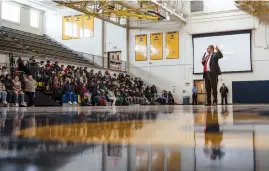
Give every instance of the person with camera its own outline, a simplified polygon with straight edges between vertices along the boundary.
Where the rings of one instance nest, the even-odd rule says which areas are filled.
[[[36,89],[37,84],[36,79],[35,81],[30,73],[27,78],[26,74],[25,76],[24,74],[25,88],[26,95],[27,95],[29,99],[28,100],[28,106],[34,106],[34,102]]]

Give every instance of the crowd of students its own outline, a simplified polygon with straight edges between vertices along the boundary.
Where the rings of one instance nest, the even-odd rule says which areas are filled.
[[[55,100],[60,100],[63,94],[67,94],[68,104],[76,104],[76,96],[80,94],[82,104],[87,105],[106,105],[106,102],[111,101],[112,105],[145,105],[154,104],[155,102],[159,102],[162,104],[174,104],[173,97],[171,93],[163,92],[158,97],[157,90],[155,85],[145,87],[145,85],[141,78],[131,78],[130,74],[120,73],[116,74],[116,73],[111,74],[107,71],[102,74],[101,71],[95,72],[93,70],[87,71],[87,68],[68,66],[65,68],[61,66],[62,70],[56,71],[52,80],[52,83],[55,96],[54,95]],[[58,68],[55,63],[54,68]]]
[[[28,106],[33,106],[34,104],[34,98],[36,86],[36,82],[30,74],[28,76],[24,75],[23,78],[24,83],[25,85],[23,90],[22,87],[22,83],[19,76],[15,75],[13,79],[12,78],[10,74],[5,74],[7,75],[1,75],[0,78],[0,97],[4,105],[8,106],[11,104],[14,106],[19,106],[19,105],[23,106],[27,106],[25,102],[25,93],[28,97]]]
[[[128,73],[109,73],[107,70],[104,74],[100,71],[96,72],[93,70],[88,71],[87,67],[80,67],[59,65],[58,62],[51,64],[49,60],[47,63],[42,62],[38,63],[35,69],[30,68],[30,69],[20,64],[17,71],[25,73],[21,78],[15,75],[13,80],[9,74],[1,75],[0,90],[1,100],[5,105],[12,104],[16,106],[26,106],[24,99],[24,95],[26,94],[28,98],[27,106],[33,106],[35,93],[37,82],[42,82],[42,87],[44,91],[52,91],[53,93],[52,99],[63,103],[63,95],[65,95],[69,104],[77,104],[78,99],[78,95],[80,95],[82,105],[106,105],[107,102],[111,102],[112,105],[146,105],[159,103],[162,104],[174,104],[174,100],[171,92],[163,91],[159,94],[157,92],[156,85],[146,86],[144,82],[139,78],[132,78]],[[22,82],[24,86],[22,87]]]

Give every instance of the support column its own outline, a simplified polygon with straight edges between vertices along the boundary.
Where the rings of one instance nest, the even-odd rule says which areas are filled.
[[[102,66],[105,67],[105,57],[104,59],[105,54],[105,50],[106,46],[105,48],[106,40],[106,25],[104,20],[102,20],[102,32],[101,36],[102,34],[101,39],[101,50],[102,62]]]
[[[127,18],[126,25],[127,23],[126,32],[126,71],[129,72],[130,72],[130,62],[129,47],[130,33],[129,25],[129,21]]]

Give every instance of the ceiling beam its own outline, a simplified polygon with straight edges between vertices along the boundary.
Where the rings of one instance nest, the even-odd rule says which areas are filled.
[[[182,21],[186,23],[187,22],[185,18],[183,16],[179,15],[173,11],[162,4],[160,3],[156,0],[150,0],[150,1],[159,6],[163,9],[166,10],[166,11],[180,19]]]
[[[89,15],[99,19],[107,22],[118,26],[123,28],[127,28],[127,26],[126,25],[122,25],[117,22],[112,21],[108,19],[101,17],[97,15],[94,15],[86,10],[86,9],[79,8],[72,4],[65,3],[61,1],[53,1],[63,6],[76,10],[87,15]]]

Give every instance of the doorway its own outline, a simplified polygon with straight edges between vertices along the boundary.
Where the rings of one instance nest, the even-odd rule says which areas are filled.
[[[201,104],[205,104],[207,101],[206,95],[205,82],[204,80],[194,80],[193,83],[193,85],[196,85],[197,89],[197,103],[201,105]],[[211,94],[212,98],[210,99],[212,99],[211,103],[213,103],[213,97]]]
[[[117,70],[121,70],[121,63],[122,65],[121,56],[121,51],[116,51],[112,52],[108,52],[108,68],[111,69]]]

